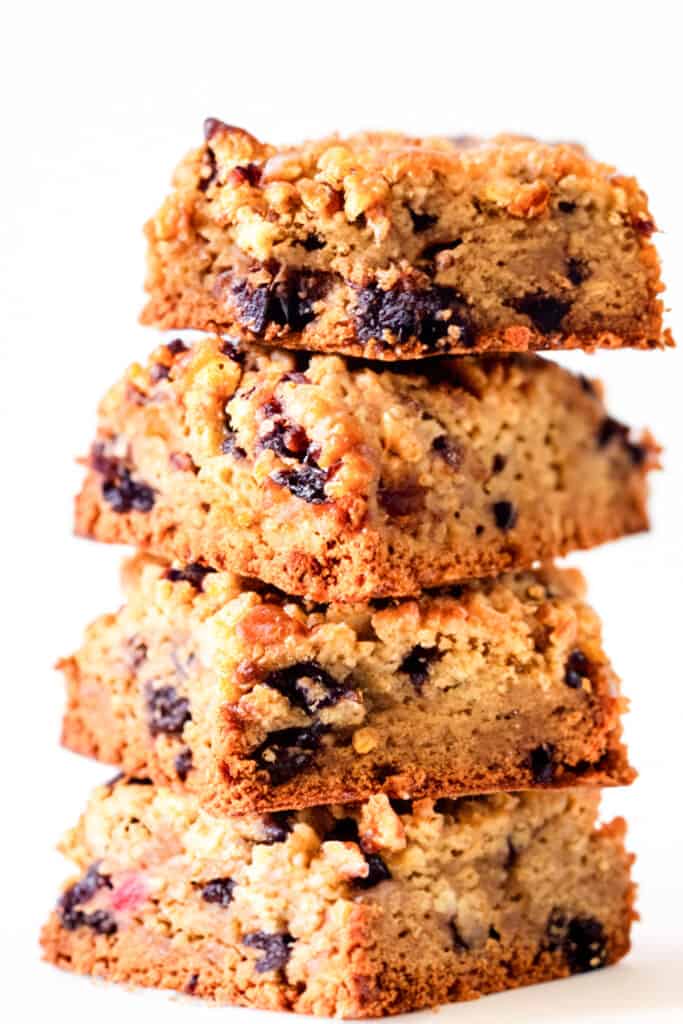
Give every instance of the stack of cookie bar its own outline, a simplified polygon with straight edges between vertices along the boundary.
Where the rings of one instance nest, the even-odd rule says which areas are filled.
[[[600,787],[628,784],[634,775],[620,738],[624,702],[578,571],[552,565],[552,558],[647,528],[646,479],[658,456],[651,436],[635,437],[606,411],[600,385],[532,352],[539,349],[666,346],[653,220],[638,185],[574,147],[506,137],[485,144],[369,134],[279,150],[212,118],[203,144],[180,164],[170,196],[149,225],[148,325],[207,332],[191,345],[178,339],[158,346],[145,364],[134,364],[104,398],[75,515],[79,535],[138,548],[122,570],[127,603],[89,626],[82,649],[62,662],[69,694],[62,739],[68,748],[116,765],[122,774],[98,790],[62,847],[77,869],[42,934],[46,958],[70,970],[247,1005],[350,1017],[385,1015],[590,970],[618,960],[628,949],[634,899],[622,820],[597,825]]]

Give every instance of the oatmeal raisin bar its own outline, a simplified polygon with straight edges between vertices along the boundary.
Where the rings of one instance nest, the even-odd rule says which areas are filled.
[[[98,433],[88,460],[89,470],[75,510],[78,533],[100,540],[136,545],[160,557],[204,564],[263,579],[289,593],[324,602],[413,594],[422,589],[498,573],[646,529],[646,473],[656,462],[656,447],[649,436],[637,440],[605,411],[599,386],[535,355],[447,357],[405,365],[364,363],[337,357],[241,347],[220,338],[204,338],[188,350],[180,340],[158,348],[145,367],[134,364],[101,403]]]
[[[584,583],[578,571],[547,568],[461,586],[411,599],[368,605],[311,606],[227,573],[210,572],[196,564],[178,568],[138,555],[123,568],[127,602],[116,615],[103,615],[88,628],[82,649],[61,662],[69,692],[62,741],[73,750],[112,763],[132,775],[191,790],[216,814],[280,810],[364,799],[381,791],[398,798],[453,795],[508,789],[630,782],[633,776],[620,741],[620,715],[625,703],[601,644],[599,619],[584,600]]]
[[[328,1016],[369,1017],[388,1015],[596,969],[618,960],[628,951],[633,902],[629,855],[623,849],[624,820],[596,828],[598,792],[524,793],[392,805],[386,796],[374,796],[366,804],[314,809],[278,817],[213,818],[193,798],[123,778],[96,791],[79,825],[65,839],[61,847],[80,873],[63,892],[41,936],[46,959],[63,968],[119,982],[170,989],[223,1002]]]
[[[149,245],[145,323],[164,327],[207,329],[269,344],[382,359],[404,359],[444,352],[516,351],[547,348],[654,347],[672,343],[663,327],[659,261],[650,237],[656,228],[645,197],[635,180],[589,158],[580,147],[505,135],[486,142],[473,139],[417,139],[391,134],[363,134],[279,148],[259,142],[247,132],[211,118],[205,123],[205,142],[186,157],[175,174],[174,189],[146,228]]]

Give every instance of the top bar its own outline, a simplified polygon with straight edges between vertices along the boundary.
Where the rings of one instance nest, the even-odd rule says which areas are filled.
[[[226,331],[247,341],[386,360],[417,358],[443,353],[548,349],[655,348],[673,344],[669,332],[663,328],[659,259],[650,238],[656,226],[638,182],[593,159],[575,144],[545,144],[529,138],[502,135],[488,142],[475,139],[415,139],[395,134],[371,133],[280,147],[264,144],[245,131],[212,118],[205,122],[205,142],[182,161],[174,177],[175,188],[146,228],[149,243],[147,287],[150,296],[141,321],[164,328]]]

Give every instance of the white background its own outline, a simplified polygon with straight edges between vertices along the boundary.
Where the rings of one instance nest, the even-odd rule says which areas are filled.
[[[74,819],[91,785],[112,772],[58,750],[61,685],[50,664],[77,644],[84,621],[116,605],[119,552],[71,538],[71,499],[80,475],[72,460],[89,446],[97,399],[131,359],[142,358],[158,339],[135,322],[142,302],[143,250],[141,225],[159,203],[175,161],[200,139],[203,116],[215,115],[271,140],[287,142],[336,130],[389,127],[419,133],[488,134],[503,130],[584,141],[592,152],[641,178],[659,223],[671,324],[681,331],[683,236],[680,148],[681,54],[673,3],[411,3],[202,3],[24,3],[5,6],[0,38],[2,273],[0,292],[2,415],[0,599],[3,603],[1,740],[2,814],[0,927],[3,1019],[15,1021],[46,1014],[73,1022],[142,1021],[155,1012],[174,1020],[248,1019],[248,1011],[210,1010],[165,996],[133,994],[63,975],[39,962],[36,935],[66,870],[52,845]],[[569,365],[606,378],[613,413],[631,423],[650,426],[666,447],[665,470],[654,482],[652,534],[594,551],[575,560],[588,571],[594,603],[604,616],[607,645],[633,703],[626,730],[641,777],[631,790],[609,793],[606,806],[630,817],[630,845],[636,851],[642,922],[634,931],[634,951],[620,968],[442,1011],[440,1021],[485,1022],[661,1021],[682,1019],[683,832],[680,775],[683,690],[681,609],[683,504],[682,357],[679,352],[566,356]]]

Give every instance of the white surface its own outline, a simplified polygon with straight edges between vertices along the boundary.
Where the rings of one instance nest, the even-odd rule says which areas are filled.
[[[75,541],[70,535],[71,498],[80,476],[72,458],[88,446],[96,401],[125,365],[157,343],[154,334],[137,326],[143,270],[142,222],[157,206],[175,161],[200,137],[202,117],[213,114],[275,140],[294,140],[338,128],[391,127],[419,132],[489,133],[504,129],[585,141],[594,152],[642,178],[660,225],[669,304],[680,312],[683,300],[676,276],[683,261],[683,231],[679,179],[680,36],[668,3],[413,3],[204,3],[15,4],[0,35],[3,159],[0,331],[2,335],[2,534],[3,665],[2,736],[3,829],[0,928],[3,1019],[14,1021],[50,1014],[73,1023],[125,1019],[133,1024],[163,1012],[172,1021],[247,1019],[247,1011],[213,1011],[155,994],[144,996],[77,980],[39,964],[35,936],[66,869],[52,848],[59,833],[74,820],[91,784],[112,772],[58,750],[61,686],[50,664],[77,643],[85,620],[116,604],[118,551]],[[649,424],[666,446],[666,471],[654,482],[654,533],[576,558],[589,574],[594,602],[604,616],[607,644],[633,703],[626,730],[641,777],[633,789],[609,794],[606,805],[629,816],[642,914],[632,954],[621,967],[563,983],[442,1010],[439,1020],[476,1024],[505,1021],[661,1021],[682,1018],[681,952],[683,836],[679,787],[683,704],[680,608],[683,577],[683,460],[681,351],[662,354],[619,353],[566,358],[577,369],[606,376],[614,414],[636,424]]]

